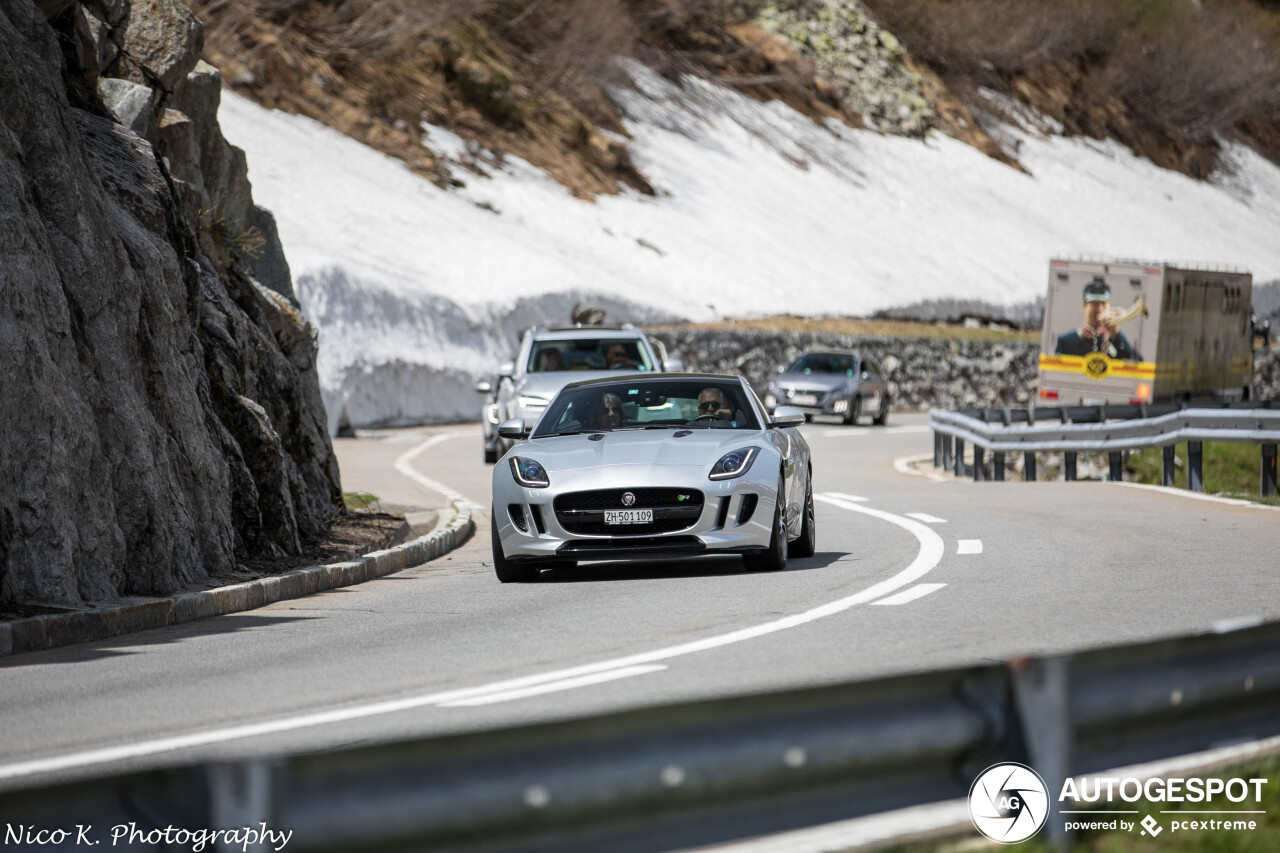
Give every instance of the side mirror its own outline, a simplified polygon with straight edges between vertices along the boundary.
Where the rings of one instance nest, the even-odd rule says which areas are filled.
[[[529,434],[525,426],[525,421],[521,418],[514,418],[502,422],[498,428],[498,435],[503,438],[518,440],[526,438]]]
[[[476,391],[483,394],[489,394],[493,392],[492,384],[487,381],[481,381],[476,383],[475,388]]]
[[[510,378],[514,376],[515,370],[515,363],[509,361],[501,364],[498,369],[498,376],[501,378]]]
[[[669,356],[663,359],[664,372],[677,373],[684,372],[685,368],[683,362],[679,357],[673,356]]]
[[[803,412],[796,408],[788,406],[779,406],[775,408],[772,416],[769,421],[769,427],[774,428],[793,427],[801,425],[805,423],[805,416]]]

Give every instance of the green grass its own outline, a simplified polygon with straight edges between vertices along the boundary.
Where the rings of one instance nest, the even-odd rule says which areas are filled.
[[[1203,443],[1202,469],[1205,492],[1280,505],[1280,500],[1273,496],[1262,498],[1260,492],[1261,448],[1254,444],[1233,442]],[[1156,448],[1134,452],[1130,455],[1127,467],[1129,479],[1134,482],[1160,485],[1162,481],[1162,449]],[[1174,484],[1180,488],[1187,488],[1187,444],[1177,444],[1175,453],[1178,463]]]
[[[1170,823],[1175,820],[1227,819],[1228,815],[1196,815],[1188,812],[1219,807],[1197,803],[1158,803],[1142,801],[1123,808],[1136,808],[1140,814],[1122,816],[1137,826],[1149,813],[1163,829],[1157,837],[1142,836],[1140,827],[1130,831],[1095,831],[1080,833],[1067,849],[1071,853],[1249,853],[1273,853],[1280,850],[1280,756],[1202,773],[1177,774],[1207,778],[1267,778],[1261,804],[1253,805],[1252,797],[1239,804],[1226,803],[1222,809],[1265,809],[1267,814],[1238,816],[1244,819],[1257,821],[1255,830],[1171,830]],[[1016,850],[1020,853],[1057,853],[1041,835],[1029,843],[1008,846],[983,842],[974,830],[972,838],[952,839],[942,842],[914,844],[893,847],[884,853],[957,853],[962,850]],[[1161,810],[1177,810],[1188,814],[1161,814]],[[1098,820],[1110,820],[1113,815],[1097,815]],[[1089,820],[1089,815],[1075,815],[1078,819]]]
[[[351,511],[368,511],[375,512],[380,511],[379,496],[366,492],[344,492],[343,497],[346,508]]]

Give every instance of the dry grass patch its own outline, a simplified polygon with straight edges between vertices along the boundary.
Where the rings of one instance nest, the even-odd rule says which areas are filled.
[[[743,330],[790,333],[825,333],[854,336],[875,337],[1031,341],[1039,340],[1040,332],[1017,332],[1000,329],[970,328],[955,325],[920,323],[907,321],[842,317],[809,318],[790,315],[741,320],[728,319],[709,323],[695,323],[676,326],[662,326],[646,327],[648,331],[660,332],[666,330]]]

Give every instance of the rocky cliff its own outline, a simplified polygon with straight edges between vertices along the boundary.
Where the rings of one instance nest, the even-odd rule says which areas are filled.
[[[72,604],[133,594],[164,593],[233,568],[237,557],[298,552],[340,510],[340,484],[316,377],[316,334],[300,315],[270,214],[253,205],[243,153],[225,143],[217,124],[219,72],[199,61],[203,34],[199,23],[177,0],[7,0],[0,4],[0,422],[0,603],[36,601]]]

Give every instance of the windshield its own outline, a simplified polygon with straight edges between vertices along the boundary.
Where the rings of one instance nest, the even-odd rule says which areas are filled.
[[[615,369],[626,370],[653,371],[654,367],[646,348],[635,338],[592,338],[584,339],[534,341],[525,372],[548,372]]]
[[[741,385],[735,381],[673,380],[663,381],[619,381],[563,390],[551,403],[532,437],[630,429],[673,429],[677,428],[754,430],[761,428]]]
[[[818,353],[808,353],[795,360],[787,369],[787,373],[816,374],[839,374],[847,376],[853,376],[854,357],[850,355]]]

